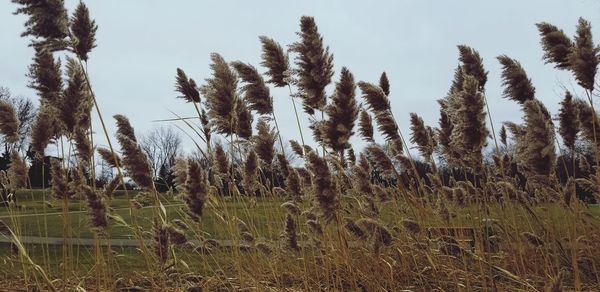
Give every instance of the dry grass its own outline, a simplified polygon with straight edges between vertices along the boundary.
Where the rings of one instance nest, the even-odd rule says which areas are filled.
[[[253,65],[240,62],[227,63],[218,53],[212,53],[211,75],[201,87],[178,68],[175,88],[198,112],[198,121],[181,120],[196,137],[200,157],[179,157],[173,170],[176,193],[159,193],[154,186],[151,167],[126,116],[115,115],[120,153],[113,147],[88,76],[86,62],[95,44],[96,25],[82,2],[70,20],[60,1],[52,1],[14,0],[29,18],[24,35],[35,37],[36,54],[30,77],[43,105],[32,131],[32,148],[41,158],[50,142],[61,141],[61,159],[52,161],[52,189],[24,205],[16,196],[27,184],[24,178],[27,166],[15,151],[9,171],[0,175],[3,197],[7,202],[0,230],[10,242],[1,254],[2,287],[59,290],[162,290],[166,291],[235,290],[493,291],[600,290],[600,223],[597,210],[579,199],[584,193],[599,197],[598,176],[590,164],[599,164],[597,144],[598,118],[591,99],[599,52],[591,41],[590,23],[580,19],[574,42],[549,23],[538,24],[546,61],[571,71],[587,93],[587,102],[568,93],[562,104],[559,133],[565,138],[564,150],[572,160],[568,179],[559,177],[554,120],[544,105],[535,98],[535,89],[518,61],[500,55],[505,96],[520,103],[524,123],[507,123],[500,133],[502,148],[496,141],[492,162],[483,158],[490,133],[485,88],[489,73],[476,49],[459,45],[459,65],[447,96],[440,100],[440,127],[428,126],[417,114],[411,114],[411,142],[416,143],[424,163],[413,157],[390,107],[390,81],[384,72],[378,84],[356,80],[349,69],[343,68],[332,98],[325,94],[333,79],[333,58],[313,17],[301,17],[299,39],[290,48],[295,67],[290,67],[287,52],[273,39],[261,37],[267,82]],[[301,143],[292,143],[293,152],[304,162],[295,167],[274,147],[278,140],[284,153],[268,84],[288,88],[297,119],[296,98],[301,100],[317,145],[306,145],[298,120]],[[99,155],[111,166],[116,178],[102,192],[87,181],[93,181],[91,112],[95,108],[110,147],[98,149]],[[2,103],[0,129],[8,142],[14,140],[14,110]],[[113,191],[129,176],[142,191],[115,198]],[[368,146],[358,156],[349,141],[357,126]],[[25,236],[63,237],[58,244],[25,244]],[[373,119],[387,144],[375,145]],[[94,239],[91,246],[73,244],[77,236]],[[133,240],[128,247],[119,246],[111,239],[125,237]],[[591,155],[574,147],[577,142],[591,144]],[[69,54],[68,65],[62,66],[54,54]],[[224,134],[227,144],[213,144],[210,138]],[[49,214],[50,208],[58,208],[58,214]],[[360,98],[368,108],[359,109]],[[86,211],[85,217],[72,209]]]

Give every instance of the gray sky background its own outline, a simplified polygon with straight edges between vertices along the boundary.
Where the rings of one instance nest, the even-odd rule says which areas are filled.
[[[502,121],[521,119],[518,105],[502,98],[500,71],[496,56],[506,54],[520,61],[534,83],[537,95],[555,115],[564,91],[562,84],[577,94],[583,93],[569,74],[543,64],[541,47],[535,22],[547,21],[563,29],[572,37],[579,16],[591,21],[596,42],[600,33],[600,2],[592,0],[424,1],[211,1],[104,0],[86,2],[99,27],[97,35],[97,47],[91,54],[89,62],[90,74],[104,117],[119,113],[127,115],[139,134],[159,125],[151,120],[173,117],[169,110],[184,116],[192,116],[195,112],[192,106],[183,102],[174,91],[175,69],[181,67],[200,84],[209,74],[210,52],[218,52],[228,61],[241,60],[259,67],[261,50],[258,35],[266,35],[286,46],[298,39],[295,32],[299,30],[299,20],[302,15],[314,16],[325,41],[334,55],[336,81],[341,67],[346,65],[358,80],[377,82],[382,71],[386,71],[390,79],[392,107],[404,134],[408,136],[409,112],[417,112],[430,125],[437,125],[438,107],[436,100],[446,93],[450,85],[458,55],[456,44],[466,44],[480,51],[489,74],[486,91],[496,129]],[[27,87],[27,69],[33,55],[33,49],[28,47],[29,40],[20,37],[26,17],[11,15],[17,7],[9,1],[1,1],[0,6],[0,86],[9,87],[14,94],[35,97],[35,93]],[[284,139],[299,139],[288,91],[272,89],[276,112]],[[78,1],[66,0],[67,7],[71,13]],[[113,120],[109,118],[110,132],[114,132]],[[303,118],[302,123],[306,134],[308,122]],[[101,135],[97,135],[100,145],[105,143]],[[192,144],[184,137],[189,150]],[[353,139],[359,147],[365,144]]]

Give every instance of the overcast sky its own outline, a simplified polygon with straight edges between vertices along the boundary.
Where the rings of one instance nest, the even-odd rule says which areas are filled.
[[[392,107],[404,133],[408,136],[409,112],[417,112],[429,125],[437,125],[438,107],[436,101],[448,91],[457,61],[457,44],[466,44],[478,50],[489,73],[486,91],[496,129],[502,121],[518,121],[521,116],[518,105],[501,98],[500,71],[496,56],[506,54],[520,61],[534,83],[537,98],[543,100],[554,115],[557,111],[558,103],[564,94],[563,85],[578,94],[582,93],[570,75],[542,62],[542,52],[535,23],[547,21],[563,29],[572,37],[579,16],[591,21],[596,42],[600,33],[600,2],[591,0],[431,1],[275,1],[206,1],[104,0],[85,1],[98,25],[97,46],[90,55],[89,72],[103,114],[108,117],[119,112],[128,116],[139,134],[159,125],[152,120],[174,117],[169,111],[191,117],[195,112],[192,106],[175,97],[174,84],[176,67],[181,67],[200,84],[209,74],[210,52],[218,52],[228,61],[240,60],[259,66],[261,53],[258,35],[266,35],[287,46],[296,40],[301,15],[314,16],[324,40],[334,55],[336,81],[341,67],[346,65],[354,74],[356,80],[376,82],[382,71],[386,71],[390,79]],[[37,98],[32,90],[27,87],[28,80],[25,76],[34,51],[28,46],[29,40],[20,37],[26,17],[11,15],[17,6],[3,0],[0,4],[0,86],[8,87],[14,94]],[[276,112],[284,139],[299,139],[292,108],[287,90],[272,90]],[[78,1],[66,0],[67,7],[71,13]],[[109,118],[110,132],[114,132],[113,120]],[[309,122],[302,120],[305,129]],[[101,136],[95,140],[104,143]]]

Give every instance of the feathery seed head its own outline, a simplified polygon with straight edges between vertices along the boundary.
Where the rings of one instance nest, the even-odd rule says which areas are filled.
[[[579,109],[576,102],[574,102],[571,93],[567,91],[563,100],[561,101],[558,116],[559,123],[559,127],[558,131],[562,138],[564,144],[569,150],[574,150],[577,137],[580,130],[580,123],[578,118],[579,114]]]
[[[358,113],[358,109],[355,97],[355,92],[356,88],[352,73],[346,67],[342,67],[340,81],[336,83],[336,88],[330,104],[326,107],[325,111],[328,117],[323,124],[321,136],[324,143],[336,152],[339,152],[350,147],[348,142],[350,138],[354,133],[353,130]]]
[[[372,119],[368,112],[364,109],[360,109],[359,124],[359,132],[360,134],[366,142],[374,142],[373,134],[374,134]]]
[[[313,184],[315,191],[315,201],[320,209],[322,217],[327,221],[333,219],[335,212],[338,208],[338,204],[336,192],[336,186],[329,169],[325,160],[320,157],[313,151],[312,151],[307,154],[307,160],[309,168],[313,175]]]
[[[261,65],[267,68],[268,70],[265,74],[271,78],[267,81],[273,84],[277,87],[283,87],[288,85],[289,71],[289,62],[288,57],[281,46],[272,39],[265,36],[259,36],[262,46],[262,60]]]
[[[249,64],[246,64],[238,61],[236,62],[232,62],[232,67],[237,71],[238,75],[245,85],[241,87],[241,90],[244,94],[244,98],[248,103],[250,108],[262,115],[268,115],[273,113],[273,101],[269,89],[266,85],[262,77],[258,72],[256,68]]]
[[[569,67],[574,74],[577,80],[579,85],[586,89],[591,91],[594,89],[595,81],[595,77],[599,61],[600,53],[600,48],[593,44],[591,29],[591,24],[582,18],[580,18],[577,28],[576,34],[574,39],[574,43],[568,56]]]
[[[428,160],[431,159],[435,146],[434,138],[430,135],[432,134],[425,125],[423,119],[415,113],[410,113],[411,119],[411,139],[410,141],[417,144],[417,147],[423,157]]]
[[[118,131],[117,138],[120,144],[123,155],[123,165],[128,174],[138,186],[148,191],[154,190],[154,186],[153,173],[148,158],[138,143],[124,134],[133,135],[133,128],[120,127]]]
[[[258,161],[257,157],[256,152],[250,151],[248,155],[244,164],[243,183],[244,188],[248,195],[253,195],[257,187],[257,179],[256,179],[258,172]]]
[[[95,22],[95,21],[90,18],[89,11],[86,5],[81,1],[76,8],[71,19],[71,31],[74,38],[73,49],[80,59],[84,61],[88,61],[88,55],[92,49],[96,47],[95,41],[96,41],[95,35],[98,27]]]
[[[386,96],[389,96],[390,92],[390,86],[388,78],[386,72],[383,72],[380,77],[379,84],[380,88],[382,89]]]
[[[251,139],[254,143],[254,149],[258,155],[261,160],[267,165],[271,165],[275,154],[274,145],[277,138],[276,132],[270,127],[265,119],[259,119],[256,126],[258,133]]]
[[[235,109],[235,116],[236,120],[235,123],[236,129],[236,133],[240,138],[245,139],[249,139],[252,135],[252,127],[253,117],[246,103],[243,99],[237,99]]]
[[[183,95],[178,97],[185,99],[187,102],[191,102],[200,103],[201,101],[200,94],[197,87],[196,82],[192,79],[187,77],[186,73],[181,69],[177,67],[177,72],[175,90]]]
[[[306,16],[302,16],[300,22],[300,27],[301,31],[297,33],[301,39],[290,46],[290,50],[296,53],[295,62],[298,68],[296,71],[297,75],[297,84],[299,88],[299,93],[303,100],[304,109],[308,114],[312,114],[317,110],[322,110],[326,104],[326,97],[325,88],[331,81],[333,74],[333,55],[329,53],[329,48],[324,46],[322,37],[318,30],[317,26],[313,17]]]
[[[477,80],[477,89],[484,92],[485,85],[487,81],[487,76],[488,72],[484,70],[483,64],[483,60],[479,54],[479,52],[467,46],[463,45],[458,45],[459,53],[459,61],[462,63],[460,67],[464,70],[464,74],[469,75],[473,77]]]
[[[25,23],[26,30],[20,36],[31,36],[37,39],[31,43],[37,47],[51,45],[62,41],[68,34],[68,23],[69,21],[67,11],[64,6],[64,0],[58,0],[38,1],[32,0],[12,0],[12,2],[21,6],[13,14],[23,14],[30,17]]]
[[[505,55],[497,57],[502,66],[502,75],[504,90],[504,96],[508,98],[516,101],[522,104],[528,100],[533,100],[535,93],[535,89],[531,83],[531,79],[527,77],[527,74],[518,61],[512,59]]]
[[[227,135],[231,135],[235,131],[234,116],[235,101],[237,98],[237,89],[238,77],[225,60],[218,53],[211,53],[212,64],[210,65],[212,72],[212,77],[205,79],[206,84],[201,87],[200,91],[206,98],[206,106],[208,110],[208,115],[214,126],[216,132]]]
[[[185,190],[184,200],[188,209],[188,213],[195,221],[199,222],[202,216],[204,206],[209,194],[209,187],[207,181],[206,171],[202,169],[200,163],[196,160],[191,160],[188,162],[187,179],[183,188],[179,187]]]
[[[536,24],[540,35],[542,47],[545,53],[543,57],[546,63],[555,63],[555,67],[559,69],[568,69],[570,66],[568,58],[572,48],[573,44],[571,40],[564,32],[553,25],[545,22]]]
[[[11,189],[16,190],[26,188],[28,184],[28,167],[26,163],[23,159],[14,148],[10,153],[10,162],[9,167],[7,171]]]
[[[52,159],[51,162],[51,167],[50,172],[52,179],[52,191],[54,196],[58,199],[67,199],[69,195],[68,185],[66,175],[64,170],[62,167],[62,163],[57,159]]]
[[[97,150],[98,153],[107,164],[114,168],[119,167],[122,165],[121,158],[117,153],[112,153],[109,149],[101,147],[98,147]]]

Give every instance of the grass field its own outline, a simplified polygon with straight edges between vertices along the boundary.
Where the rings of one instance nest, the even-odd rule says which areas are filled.
[[[274,247],[280,245],[279,237],[285,225],[286,210],[280,206],[286,200],[279,198],[254,198],[241,197],[216,200],[206,210],[201,222],[197,227],[198,239],[203,238],[219,240],[237,240],[240,245],[244,241],[232,235],[236,233],[231,224],[237,217],[245,222],[258,242],[265,242]],[[18,215],[12,216],[6,208],[0,212],[0,219],[6,222],[23,236],[48,237],[62,238],[64,229],[61,202],[51,199],[46,204],[42,203],[45,195],[43,190],[27,190],[19,192]],[[521,228],[535,230],[537,222],[532,221],[530,215],[522,209],[494,208],[490,214],[483,216],[477,207],[469,208],[460,207],[451,212],[453,219],[450,225],[442,221],[436,216],[418,216],[422,228],[435,227],[483,227],[483,218],[512,223]],[[233,268],[232,249],[216,250],[209,254],[198,253],[189,248],[177,248],[178,259],[185,263],[187,269],[212,273],[226,267]],[[132,238],[131,216],[128,201],[123,194],[119,194],[111,200],[112,214],[124,220],[114,221],[110,229],[110,238]],[[114,246],[113,250],[115,255],[113,268],[119,275],[129,275],[134,271],[143,269],[145,265],[143,253],[137,247],[122,247]],[[27,244],[26,247],[34,261],[43,265],[47,271],[59,271],[64,250],[61,245],[49,245]],[[69,207],[70,232],[74,238],[94,238],[94,232],[90,229],[84,201],[70,200]],[[380,217],[384,224],[401,230],[401,219],[408,217],[415,218],[415,214],[403,200],[393,199],[381,204]],[[568,214],[564,208],[553,205],[535,207],[534,211],[545,223],[554,228],[553,232],[557,234],[571,234],[571,229],[567,220]],[[92,271],[95,259],[94,250],[84,246],[73,246],[72,254],[77,265],[83,267],[82,271]],[[169,220],[178,219],[189,223],[181,200],[174,198],[167,199],[162,196]],[[143,232],[152,229],[153,208],[143,208],[134,211],[138,219],[138,225]],[[592,219],[588,222],[600,229],[600,208],[596,205],[588,205],[584,212]],[[0,274],[9,278],[15,276],[11,263],[2,267]],[[299,240],[309,240],[310,231],[306,226],[299,226]],[[10,244],[3,244],[2,256],[11,258]],[[353,208],[354,199],[347,197],[342,204],[347,209]],[[236,260],[247,257],[251,260],[257,255],[252,253],[238,253]],[[326,232],[335,232],[334,226],[328,226]],[[309,206],[311,202],[304,202],[303,205]],[[310,248],[304,251],[311,254]],[[119,224],[125,221],[128,225]]]
[[[190,228],[198,238],[221,239],[231,239],[243,245],[243,240],[236,235],[234,220],[238,218],[246,222],[257,242],[267,243],[275,250],[281,245],[280,234],[285,227],[286,210],[280,206],[285,200],[278,198],[253,198],[241,197],[234,199],[216,200],[206,209],[201,223]],[[242,269],[249,273],[244,276],[256,280],[279,268],[264,260],[264,255],[251,252],[241,252],[237,249],[215,249],[209,253],[194,251],[193,247],[176,247],[176,265],[183,271],[193,271],[197,274],[234,273]],[[12,216],[5,208],[0,217],[22,236],[63,237],[63,219],[59,202],[52,200],[45,207],[39,199],[45,197],[42,190],[31,191],[18,194],[29,193],[30,197],[21,197],[17,204],[24,207]],[[497,230],[507,236],[520,230],[536,230],[537,224],[525,210],[518,208],[493,208],[489,215],[483,215],[478,207],[451,207],[452,218],[450,225],[441,221],[435,216],[418,218],[422,228],[435,227],[468,227],[483,228],[482,219],[487,218],[507,223],[500,226],[512,226],[515,230]],[[111,272],[120,277],[141,277],[135,271],[145,270],[147,264],[139,247],[125,247],[113,246]],[[65,253],[64,245],[50,245],[26,244],[29,256],[54,277],[60,277]],[[381,203],[380,216],[385,225],[392,226],[396,237],[403,235],[401,219],[417,215],[406,203],[398,198]],[[576,231],[571,229],[565,218],[572,218],[564,208],[553,205],[535,207],[534,211],[545,224],[553,227],[552,233],[568,236]],[[97,257],[93,249],[83,246],[71,246],[69,252],[72,256],[71,264],[77,266],[82,273],[76,272],[78,278],[92,283]],[[72,237],[81,238],[93,238],[94,234],[90,229],[84,203],[72,200],[69,204]],[[6,260],[0,271],[0,275],[5,279],[18,278],[22,275],[13,273],[15,268],[19,269],[19,260],[10,244],[2,244],[0,256]],[[119,195],[111,200],[113,215],[117,215],[130,225],[132,219],[126,198]],[[164,199],[169,220],[181,218],[189,223],[179,199]],[[149,231],[152,227],[153,208],[134,210],[142,231]],[[132,226],[119,225],[119,221],[113,221],[110,231],[111,238],[132,238]],[[305,268],[303,262],[275,253],[281,263],[276,266],[299,272]],[[589,224],[600,229],[600,208],[596,205],[589,205],[583,212],[590,215]],[[319,251],[305,247],[299,255],[314,265],[318,263]],[[298,226],[299,241],[310,240],[310,230],[305,226]],[[522,246],[504,245],[502,250],[525,253]],[[335,234],[336,226],[328,225],[325,234]],[[353,206],[351,198],[346,198],[342,204],[349,208]],[[428,238],[422,232],[419,241]],[[354,260],[359,260],[363,256],[359,252]],[[285,281],[278,275],[277,281]],[[189,239],[196,239],[193,234]],[[310,201],[302,204],[308,206]],[[227,283],[233,287],[237,284]]]
[[[256,233],[268,239],[276,239],[280,233],[285,223],[286,209],[279,206],[287,200],[280,198],[256,198],[241,197],[237,198],[227,198],[221,201],[214,201],[220,205],[208,210],[200,225],[204,237],[215,239],[229,239],[230,231],[225,228],[225,214],[240,219],[253,227]],[[19,226],[21,236],[63,237],[63,219],[61,203],[48,197],[44,205],[44,190],[24,190],[17,193],[21,199],[17,202],[20,207],[17,216],[13,216]],[[85,201],[71,200],[68,205],[69,215],[73,236],[77,238],[93,238],[93,233],[89,227],[88,217]],[[132,215],[129,202],[121,192],[109,202],[113,210],[112,215],[122,218],[124,222],[132,222]],[[169,220],[180,219],[187,221],[184,204],[180,199],[162,196]],[[380,215],[384,222],[393,225],[398,224],[402,214],[396,209],[400,203],[404,209],[409,207],[405,204],[400,202],[387,202],[382,205]],[[149,230],[152,225],[151,217],[154,210],[148,206],[139,210],[135,210],[139,225],[143,230]],[[130,226],[115,224],[111,229],[110,238],[132,238]],[[453,222],[458,226],[471,222],[465,218],[474,215],[475,209],[467,209],[459,209]],[[538,205],[539,212],[547,212],[549,218],[560,220],[563,210],[554,207],[546,208]],[[600,205],[588,205],[587,212],[595,218],[600,218]],[[10,222],[6,219],[11,218],[9,209],[5,208],[0,211],[0,219]],[[435,218],[425,218],[426,222],[433,226],[444,224]],[[501,210],[496,210],[489,218],[497,218],[504,215]],[[304,202],[303,206],[309,206],[311,202]],[[134,196],[138,193],[133,191],[129,195]]]

